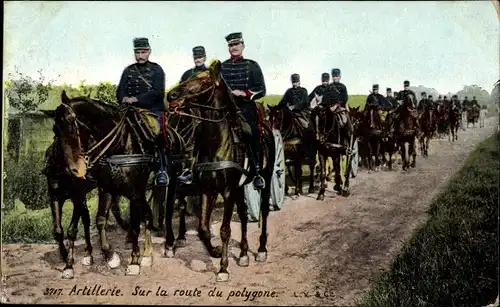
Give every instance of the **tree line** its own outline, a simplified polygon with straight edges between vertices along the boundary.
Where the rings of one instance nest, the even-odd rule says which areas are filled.
[[[73,86],[65,84],[61,85],[54,85],[55,80],[48,80],[43,74],[42,70],[38,70],[39,78],[33,78],[15,69],[15,73],[9,73],[9,79],[5,81],[5,98],[7,99],[9,108],[13,108],[15,112],[24,113],[34,111],[40,109],[53,109],[60,103],[60,94],[64,89],[69,97],[78,96],[87,96],[91,98],[98,99],[110,103],[116,103],[116,93],[117,85],[107,81],[96,84],[86,84],[85,80],[80,81],[77,86]],[[500,94],[500,87],[499,82],[496,82],[491,93],[477,85],[464,85],[462,90],[455,93],[439,93],[436,89],[426,87],[421,85],[411,88],[419,98],[422,92],[432,95],[436,99],[438,95],[445,95],[450,97],[455,94],[462,100],[466,95],[470,101],[474,95],[481,105],[488,104],[498,105]]]

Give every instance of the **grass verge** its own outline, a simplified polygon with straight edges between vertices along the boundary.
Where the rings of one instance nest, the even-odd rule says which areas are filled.
[[[435,200],[429,209],[429,221],[416,231],[393,262],[389,271],[384,273],[365,296],[356,305],[360,307],[390,306],[484,306],[496,299],[498,287],[498,247],[497,243],[498,225],[499,175],[500,168],[499,157],[500,134],[496,134],[483,142],[469,156],[464,166],[453,178],[445,189]]]

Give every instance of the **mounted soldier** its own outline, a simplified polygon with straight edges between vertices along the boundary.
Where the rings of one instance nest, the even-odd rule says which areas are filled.
[[[402,100],[404,101],[406,97],[410,96],[416,107],[417,101],[416,94],[411,90],[409,89],[410,85],[410,82],[407,80],[405,80],[403,86],[404,84],[404,89],[398,93],[398,100]]]
[[[136,63],[130,65],[125,68],[122,74],[116,93],[118,102],[122,104],[126,103],[138,108],[146,109],[151,112],[157,115],[159,123],[165,109],[164,103],[165,89],[165,74],[162,68],[159,64],[149,61],[149,57],[151,53],[151,49],[147,38],[134,38],[133,43]],[[167,167],[167,158],[166,149],[161,136],[158,140],[158,147],[160,158],[160,167],[155,179],[155,184],[160,185],[164,185],[168,184]]]
[[[375,83],[372,87],[372,91],[368,96],[366,102],[366,106],[370,109],[372,108],[377,109],[381,108],[382,109],[388,109],[389,107],[387,102],[384,96],[379,93],[379,85]]]
[[[438,98],[435,102],[436,105],[441,105],[442,103],[442,95],[438,95]]]
[[[476,106],[480,107],[478,101],[476,100],[476,96],[473,96],[472,100],[470,101],[470,105],[472,106],[476,105]]]
[[[392,90],[391,88],[386,88],[386,97],[385,97],[390,106],[391,109],[393,109],[397,107],[398,105],[397,101],[393,95]]]
[[[224,80],[231,90],[238,111],[250,126],[252,136],[248,142],[253,156],[253,160],[257,174],[253,180],[253,184],[256,188],[261,189],[265,186],[264,180],[260,174],[261,167],[260,163],[261,159],[259,121],[256,100],[265,96],[266,92],[266,88],[262,71],[258,63],[254,60],[243,58],[243,53],[245,46],[241,32],[228,34],[225,38],[227,42],[230,55],[230,59],[223,62],[221,66],[221,73]]]
[[[329,73],[326,72],[321,75],[321,84],[314,88],[314,90],[309,94],[308,98],[308,102],[310,102],[317,96],[315,95],[322,96],[325,94],[325,93],[329,84],[330,78],[330,77]]]
[[[421,99],[417,107],[417,110],[419,113],[420,114],[427,109],[430,105],[428,98],[427,100],[427,96],[426,92],[422,92],[421,95],[422,98]]]
[[[348,101],[348,94],[346,86],[342,83],[340,83],[341,76],[341,72],[339,68],[334,68],[331,73],[333,81],[332,83],[328,85],[325,93],[322,99],[321,105],[339,105],[345,109]]]
[[[309,107],[308,94],[306,89],[300,86],[300,74],[292,74],[291,79],[292,87],[288,89],[283,96],[281,100],[276,107],[279,109],[286,106],[290,108],[291,110],[295,110],[299,111],[310,108]]]
[[[206,52],[204,47],[202,46],[197,46],[192,49],[193,55],[193,60],[195,65],[196,66],[186,71],[182,76],[180,82],[184,82],[198,73],[201,72],[208,70],[208,69],[205,64],[206,60]]]
[[[462,111],[462,107],[457,95],[453,95],[451,100],[452,106],[456,107],[460,112]]]
[[[463,102],[462,101],[462,106],[464,110],[465,111],[472,106],[471,101],[468,100],[468,96],[465,96]]]
[[[430,106],[435,107],[435,103],[433,99],[433,97],[434,96],[430,95],[428,97],[428,102]]]
[[[446,108],[449,108],[451,106],[450,102],[447,97],[448,96],[444,96],[442,101],[442,105]]]

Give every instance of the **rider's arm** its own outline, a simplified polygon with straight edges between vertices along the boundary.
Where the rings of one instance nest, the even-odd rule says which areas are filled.
[[[159,109],[163,109],[163,103],[165,92],[165,74],[162,68],[158,64],[155,69],[151,84],[152,86],[151,90],[143,94],[137,96],[138,101],[136,105],[137,107],[149,109],[151,107],[158,104]]]
[[[307,89],[303,88],[302,89],[301,106],[300,105],[301,109],[306,109],[310,108],[310,100],[308,100],[308,94]]]
[[[347,105],[348,99],[348,93],[347,89],[345,85],[343,85],[343,90],[341,94],[342,94],[341,98],[346,105]]]
[[[288,89],[282,97],[280,101],[276,106],[276,108],[281,108],[285,106],[287,102],[288,100],[289,102],[290,89]]]
[[[126,86],[126,75],[128,68],[124,69],[124,70],[120,79],[120,81],[117,87],[116,96],[118,103],[121,103],[124,98],[127,97]]]
[[[245,91],[247,98],[251,100],[256,100],[261,98],[266,95],[266,88],[263,74],[261,69],[257,62],[253,62],[250,66],[250,88]]]
[[[319,86],[317,86],[308,96],[308,103],[310,103],[315,97],[315,95]]]

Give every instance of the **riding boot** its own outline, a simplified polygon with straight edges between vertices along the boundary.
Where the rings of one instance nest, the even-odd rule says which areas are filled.
[[[264,178],[263,178],[260,173],[261,169],[260,161],[261,163],[260,146],[260,138],[253,137],[251,143],[252,151],[253,155],[256,175],[253,179],[253,184],[255,188],[259,189],[263,189],[265,186],[265,182]]]
[[[156,185],[161,186],[168,185],[169,181],[169,178],[167,172],[167,160],[168,162],[167,155],[165,149],[162,145],[158,150],[160,159],[160,166],[159,170],[156,175],[155,182]]]

